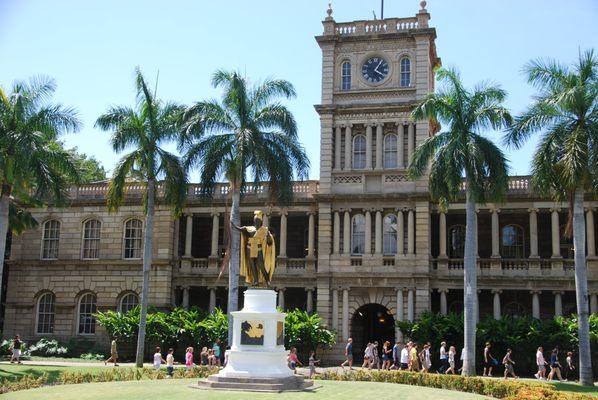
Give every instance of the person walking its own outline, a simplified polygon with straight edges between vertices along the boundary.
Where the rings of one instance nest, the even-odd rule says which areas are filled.
[[[105,366],[108,362],[113,362],[115,367],[118,366],[117,361],[118,357],[117,346],[116,338],[111,341],[110,353],[110,357],[106,360],[104,362]]]
[[[162,356],[160,347],[156,347],[155,352],[153,358],[153,365],[156,370],[159,370],[161,366],[162,363],[166,363],[166,362]]]
[[[310,379],[314,376],[316,372],[316,368],[315,365],[320,362],[320,360],[316,360],[315,357],[315,351],[311,350],[313,351],[310,351],[309,362],[309,377]]]
[[[221,356],[220,339],[216,339],[214,343],[212,348],[214,357],[214,362],[215,360],[217,366],[221,366]]]
[[[375,368],[379,370],[380,370],[380,358],[378,345],[379,345],[377,341],[374,341],[372,351],[373,358],[372,363],[374,367]]]
[[[209,364],[208,361],[208,357],[209,353],[207,347],[204,346],[201,351],[200,356],[200,365],[204,366]]]
[[[558,360],[558,348],[554,348],[551,353],[550,360],[550,368],[551,368],[550,372],[548,376],[548,381],[553,380],[555,373],[559,381],[564,381],[561,374],[561,366]]]
[[[15,362],[19,363],[17,364],[23,364],[20,360],[22,343],[20,339],[20,336],[18,334],[13,338],[11,346],[12,350],[12,353],[10,361],[11,364]]]
[[[345,366],[349,366],[350,370],[352,370],[353,360],[353,342],[352,338],[348,338],[344,353],[346,360],[340,365],[343,370]]]
[[[193,347],[189,347],[186,349],[185,360],[185,365],[187,370],[189,370],[195,365],[193,361],[193,351],[194,351]]]
[[[425,344],[422,351],[420,352],[419,356],[421,363],[421,372],[427,373],[428,372],[431,365],[430,346],[429,344]]]
[[[410,365],[410,352],[411,342],[408,342],[403,348],[401,351],[400,360],[400,370],[408,370]]]
[[[412,345],[410,352],[410,360],[411,364],[410,366],[410,370],[414,372],[419,372],[420,370],[418,355],[417,344],[416,342],[413,342]]]
[[[576,369],[575,364],[573,358],[573,353],[569,351],[568,353],[567,351],[566,363],[564,371],[565,373],[565,380],[570,381],[574,381],[576,378]]]
[[[173,348],[169,348],[167,356],[166,359],[167,375],[169,378],[173,378],[174,366],[174,352]]]
[[[449,366],[446,370],[444,374],[455,374],[456,370],[455,358],[456,354],[456,348],[453,346],[451,346],[447,355],[447,362]]]
[[[446,351],[446,345],[447,345],[445,341],[442,341],[441,344],[439,352],[440,368],[436,371],[441,374],[446,373],[447,369],[449,368],[448,355]]]
[[[288,357],[289,368],[296,374],[296,367],[298,366],[302,366],[302,363],[298,360],[297,353],[297,349],[293,346],[290,351],[290,353]]]
[[[392,349],[393,364],[391,368],[392,369],[400,369],[400,361],[401,343],[400,341],[396,341],[396,342]]]
[[[385,341],[383,345],[382,354],[382,369],[386,370],[390,370],[391,364],[391,359],[393,351],[391,347],[390,348],[390,343],[389,341]]]
[[[460,367],[457,371],[457,373],[461,374],[463,367],[465,354],[466,352],[466,350],[464,346],[461,351],[459,360],[460,362]]]
[[[519,377],[515,375],[514,370],[514,366],[515,362],[511,359],[512,351],[509,347],[502,361],[505,369],[504,372],[504,379],[507,379],[508,374],[511,374],[513,378],[517,378]]]
[[[373,356],[372,353],[372,345],[374,345],[370,342],[368,342],[364,351],[364,361],[362,365],[362,368],[368,367],[368,369],[371,369],[371,360]]]
[[[494,366],[497,362],[495,358],[492,356],[491,351],[491,343],[487,342],[485,347],[484,350],[484,363],[483,376],[491,377],[492,375],[492,370]]]
[[[545,380],[546,362],[543,353],[543,347],[541,346],[537,348],[536,357],[536,363],[538,368],[538,372],[533,375],[539,380]]]

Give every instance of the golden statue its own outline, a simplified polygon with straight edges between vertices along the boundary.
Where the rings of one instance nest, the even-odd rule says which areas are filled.
[[[263,226],[263,215],[262,211],[256,210],[254,213],[254,226],[232,226],[241,233],[240,260],[240,275],[244,275],[247,283],[253,286],[269,286],[275,267],[276,255],[275,243],[274,238],[268,227]]]

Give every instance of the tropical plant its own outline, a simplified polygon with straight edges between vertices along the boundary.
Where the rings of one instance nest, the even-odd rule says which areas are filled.
[[[219,70],[212,76],[212,85],[224,89],[222,101],[213,100],[201,101],[188,108],[182,118],[182,139],[179,147],[185,152],[185,167],[199,169],[202,194],[211,196],[217,179],[227,179],[232,200],[230,216],[230,224],[240,225],[240,198],[249,173],[256,182],[265,181],[270,182],[270,195],[275,199],[286,201],[292,197],[292,178],[302,179],[308,177],[309,161],[303,148],[298,141],[296,121],[290,111],[277,100],[281,97],[289,99],[296,96],[292,84],[284,80],[267,80],[253,87],[248,87],[247,79],[237,72],[230,72]],[[232,234],[227,255],[230,259],[229,268],[228,311],[236,311],[238,307],[238,290],[240,243],[240,234]],[[232,324],[230,324],[228,342],[232,342]]]
[[[54,357],[65,357],[69,351],[67,347],[61,344],[55,339],[42,338],[37,342],[29,347],[29,351],[31,355],[35,356]]]
[[[322,323],[322,318],[316,313],[311,314],[301,310],[297,309],[292,311],[288,311],[285,320],[285,344],[286,348],[296,347],[299,354],[308,357],[310,351],[317,351],[318,348],[331,348],[336,342],[334,332],[326,328]]]
[[[535,132],[543,131],[532,161],[532,188],[541,194],[552,196],[556,201],[569,201],[569,217],[565,232],[568,237],[573,236],[577,309],[579,321],[580,382],[585,385],[593,385],[589,338],[587,270],[585,251],[586,242],[583,201],[586,193],[595,195],[598,187],[598,60],[592,49],[581,54],[575,65],[570,68],[552,60],[535,60],[526,65],[525,70],[529,81],[539,92],[531,106],[516,118],[505,136],[505,144],[519,149]]]
[[[81,127],[75,110],[50,101],[56,87],[55,81],[46,77],[35,77],[26,82],[15,82],[9,93],[0,87],[0,288],[2,288],[2,270],[6,247],[6,240],[9,227],[10,208],[23,204],[42,204],[51,201],[58,203],[65,201],[69,182],[78,180],[78,172],[71,156],[60,147],[54,146],[54,142],[61,134],[71,131],[76,131]],[[13,218],[13,222],[24,222]]]
[[[121,152],[132,147],[132,152],[125,155],[116,165],[109,187],[107,199],[109,210],[116,210],[124,200],[129,178],[145,186],[144,194],[145,218],[143,249],[143,276],[139,330],[136,357],[136,365],[142,368],[143,360],[148,301],[149,277],[152,260],[154,213],[158,180],[162,178],[163,202],[171,206],[174,216],[180,214],[186,195],[187,176],[178,156],[165,150],[162,146],[177,136],[176,122],[183,108],[175,103],[163,103],[152,94],[139,68],[135,72],[136,92],[136,108],[124,107],[112,107],[103,115],[98,118],[95,125],[103,130],[112,132],[111,143],[114,152]]]
[[[477,225],[475,211],[475,204],[501,200],[506,192],[508,181],[508,165],[503,152],[491,141],[480,134],[481,130],[492,128],[496,129],[509,125],[512,119],[507,109],[501,105],[507,94],[498,85],[478,84],[472,91],[465,88],[457,71],[453,69],[439,69],[436,73],[438,81],[442,85],[437,92],[428,94],[413,110],[412,117],[416,120],[428,119],[442,123],[447,130],[436,134],[423,141],[415,151],[410,161],[409,174],[411,178],[418,178],[429,172],[429,187],[432,198],[438,201],[443,209],[448,202],[456,201],[464,188],[466,199],[466,225],[464,259],[464,321],[465,349],[463,375],[475,375],[475,344],[477,279],[476,274],[477,250]]]

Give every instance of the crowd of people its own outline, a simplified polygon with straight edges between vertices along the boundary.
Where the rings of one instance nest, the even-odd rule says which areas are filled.
[[[380,349],[379,341],[367,342],[364,352],[362,368],[384,370],[401,370],[426,373],[431,372],[432,364],[432,346],[430,342],[422,344],[411,341],[404,344],[398,340],[392,347],[390,341],[385,341]],[[543,347],[538,347],[535,357],[538,370],[534,376],[540,380],[552,380],[557,379],[561,381],[575,380],[577,371],[572,352],[567,352],[564,368],[559,362],[559,348],[552,349],[548,363],[545,359]],[[482,361],[484,377],[492,377],[495,370],[501,365],[503,366],[503,376],[506,380],[509,377],[518,378],[515,372],[515,363],[512,349],[507,349],[500,363],[493,355],[491,342],[487,342],[484,348]],[[442,340],[438,354],[439,367],[435,371],[440,374],[460,374],[462,369],[465,349],[462,349],[458,360],[456,346],[448,346],[446,342]],[[345,360],[339,367],[353,369],[353,340],[349,337],[344,352]],[[546,378],[546,369],[549,365],[550,370]]]

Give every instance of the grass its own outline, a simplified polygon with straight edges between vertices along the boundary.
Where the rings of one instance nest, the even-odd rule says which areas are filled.
[[[595,383],[595,386],[591,387],[583,386],[575,383],[563,382],[547,382],[554,386],[557,390],[562,391],[572,392],[589,395],[598,398],[598,382]]]
[[[57,386],[42,388],[10,393],[3,395],[2,400],[44,400],[49,399],[72,400],[128,400],[150,398],[155,398],[163,400],[187,398],[200,398],[204,400],[244,400],[248,398],[248,392],[216,391],[205,391],[188,387],[196,380],[161,380],[137,382],[118,382]],[[281,398],[292,400],[315,399],[368,399],[373,397],[377,400],[396,400],[407,399],[430,400],[434,399],[453,400],[463,400],[486,399],[482,396],[451,391],[385,383],[317,381],[323,386],[315,392],[293,392],[282,395],[275,393],[250,393],[251,400],[259,400]]]
[[[85,363],[99,363],[97,364],[103,363],[103,360],[88,359],[76,358],[66,358],[50,357],[46,357],[33,356],[29,357],[30,362],[31,361],[41,361],[62,362]]]
[[[44,366],[22,365],[14,364],[12,365],[0,365],[0,379],[10,378],[13,379],[28,375],[36,377],[40,376],[45,373],[48,375],[48,383],[54,383],[62,372],[68,370],[72,372],[76,371],[87,372],[95,372],[104,367],[80,367],[58,366]]]

